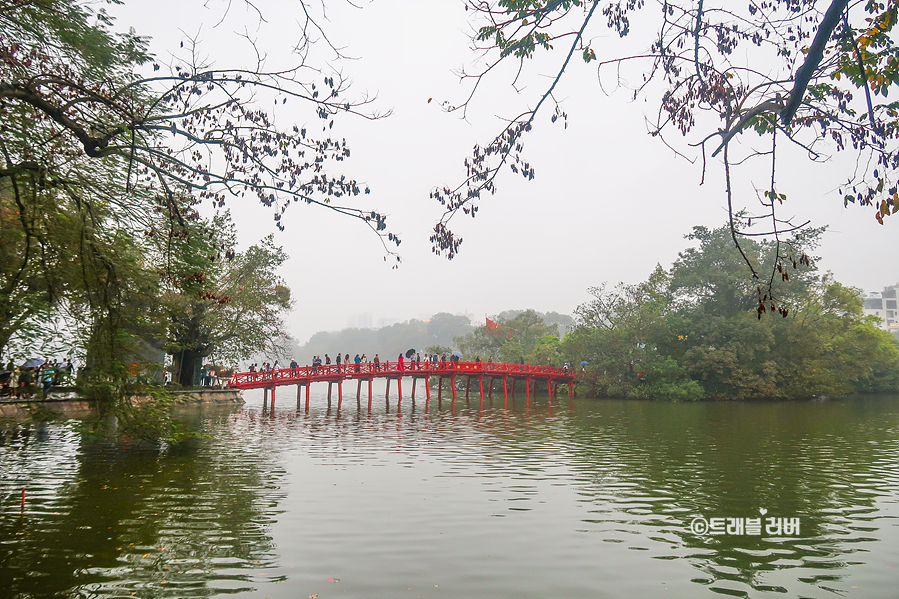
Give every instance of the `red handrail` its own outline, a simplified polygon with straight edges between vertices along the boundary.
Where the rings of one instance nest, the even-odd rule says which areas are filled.
[[[575,374],[573,370],[550,366],[520,364],[477,362],[405,362],[401,365],[397,362],[384,361],[377,364],[372,362],[357,364],[332,364],[317,366],[307,366],[258,372],[234,373],[229,382],[229,386],[236,388],[259,388],[319,381],[331,381],[347,379],[392,378],[403,376],[451,376],[455,374],[470,376],[517,376],[542,379],[557,379],[561,382],[570,382],[574,380]]]

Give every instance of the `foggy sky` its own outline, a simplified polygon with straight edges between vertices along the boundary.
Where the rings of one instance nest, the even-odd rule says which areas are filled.
[[[470,90],[453,72],[474,62],[462,0],[374,0],[358,9],[340,0],[328,0],[328,20],[322,23],[331,41],[355,60],[336,60],[319,45],[316,52],[354,82],[349,96],[378,95],[373,108],[394,114],[376,122],[341,115],[331,135],[346,138],[353,152],[341,171],[369,185],[372,193],[352,200],[359,206],[388,214],[388,228],[401,236],[402,265],[393,270],[376,236],[359,223],[317,207],[293,204],[282,219],[287,231],[276,231],[272,210],[249,198],[228,201],[244,248],[273,231],[290,259],[281,270],[297,305],[286,321],[300,345],[317,331],[342,329],[353,315],[370,312],[374,321],[425,318],[437,312],[472,313],[475,323],[504,310],[530,308],[567,313],[589,298],[585,289],[607,281],[636,283],[646,278],[657,262],[667,269],[689,242],[683,239],[693,225],[722,226],[727,218],[722,175],[711,163],[701,187],[702,166],[685,161],[647,133],[646,118],[657,110],[657,96],[635,101],[627,90],[606,94],[598,83],[596,67],[575,59],[555,95],[568,115],[568,128],[550,123],[551,107],[537,117],[535,129],[525,140],[525,154],[537,171],[530,183],[508,172],[499,176],[497,194],[484,199],[476,219],[457,214],[451,227],[464,238],[460,254],[453,262],[432,254],[428,237],[442,210],[428,195],[433,187],[460,183],[464,174],[462,162],[476,143],[486,145],[503,127],[498,117],[513,117],[534,103],[557,62],[541,59],[532,64],[521,95],[510,89],[511,71],[501,71],[478,94],[466,121],[441,109],[440,102],[460,103]],[[181,51],[180,40],[197,35],[203,52],[216,67],[253,66],[257,55],[240,33],[255,38],[270,68],[295,63],[288,51],[296,43],[300,5],[290,0],[257,0],[265,20],[236,0],[226,15],[224,1],[131,0],[114,10],[118,27],[154,37],[151,49],[161,60]],[[895,222],[877,225],[871,208],[842,207],[835,164],[811,165],[801,152],[784,148],[780,158],[781,191],[789,195],[785,210],[830,228],[816,254],[822,257],[819,269],[833,271],[838,281],[872,291],[899,281]],[[314,135],[319,119],[298,103],[277,109],[279,127],[308,124]],[[622,53],[623,43],[638,49],[649,45],[636,38],[622,43],[615,35],[600,30],[592,44],[598,55]],[[749,173],[763,181],[767,165],[737,173],[737,203],[755,205]],[[737,143],[759,143],[754,134],[742,134]],[[689,140],[671,138],[682,151]]]

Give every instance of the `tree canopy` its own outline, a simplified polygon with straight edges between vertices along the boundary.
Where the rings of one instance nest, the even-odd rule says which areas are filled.
[[[0,1],[0,253],[0,353],[13,337],[39,322],[45,325],[62,311],[75,316],[94,339],[115,339],[115,332],[97,337],[94,324],[127,305],[147,305],[125,298],[145,276],[157,277],[156,266],[141,274],[144,255],[175,251],[179,241],[217,233],[200,222],[200,205],[205,205],[205,215],[223,207],[229,199],[247,196],[268,208],[276,226],[283,229],[282,216],[291,203],[304,203],[335,211],[371,229],[391,257],[401,240],[388,230],[384,214],[355,204],[369,189],[342,170],[350,156],[350,144],[333,134],[335,121],[344,115],[373,119],[382,116],[369,110],[367,99],[351,99],[347,82],[338,71],[306,64],[310,22],[298,29],[297,53],[292,67],[270,72],[254,59],[254,67],[218,67],[202,62],[190,40],[166,62],[149,53],[148,39],[133,31],[117,34],[103,4],[89,0]],[[311,124],[279,123],[269,106],[296,103],[305,110]],[[222,260],[259,258],[233,252],[231,247]],[[172,269],[161,278],[169,281],[183,275]],[[157,262],[171,268],[177,262],[161,257]],[[209,245],[227,245],[227,240],[208,241]],[[139,295],[152,296],[148,287]]]
[[[845,394],[852,391],[893,390],[899,388],[899,345],[891,334],[877,328],[870,318],[864,317],[858,290],[842,286],[829,275],[817,275],[814,259],[800,269],[777,311],[758,304],[757,290],[746,284],[739,251],[731,244],[728,225],[712,230],[698,226],[687,238],[698,245],[684,250],[668,272],[659,266],[644,283],[590,288],[593,299],[577,308],[575,329],[562,342],[562,353],[572,363],[588,362],[581,377],[587,389],[597,395],[678,400],[717,399],[786,399]],[[767,268],[778,256],[773,243],[749,240],[744,249],[751,252]],[[807,229],[791,242],[810,252],[822,231]]]

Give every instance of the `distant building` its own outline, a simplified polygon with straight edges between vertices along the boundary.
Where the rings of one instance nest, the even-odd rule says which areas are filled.
[[[899,283],[886,287],[880,292],[867,292],[862,294],[864,314],[876,316],[881,319],[880,328],[894,334],[899,334],[899,306],[896,305],[899,300]]]
[[[364,313],[351,316],[347,320],[347,328],[366,329],[372,328],[372,313]]]

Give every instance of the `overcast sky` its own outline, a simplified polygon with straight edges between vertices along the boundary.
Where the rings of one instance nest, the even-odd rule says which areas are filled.
[[[473,314],[475,323],[506,309],[526,308],[567,313],[589,298],[586,288],[606,282],[639,282],[660,262],[666,269],[688,243],[683,237],[694,225],[721,226],[726,218],[721,172],[711,164],[701,187],[701,167],[679,157],[647,133],[646,118],[658,108],[653,99],[633,101],[627,90],[608,94],[599,86],[596,67],[575,60],[556,94],[568,116],[568,129],[550,122],[551,108],[539,115],[524,152],[536,169],[536,178],[528,183],[508,172],[499,177],[497,194],[483,200],[476,220],[458,214],[452,228],[465,239],[458,257],[452,261],[432,255],[428,237],[442,210],[428,195],[433,187],[459,183],[464,173],[462,162],[475,143],[486,144],[502,129],[499,117],[516,116],[542,87],[556,62],[539,61],[526,76],[524,93],[516,95],[509,86],[509,71],[499,73],[477,96],[466,121],[439,108],[442,101],[461,103],[468,89],[453,72],[477,59],[469,49],[467,16],[461,0],[371,0],[355,8],[342,0],[328,0],[328,21],[322,23],[330,39],[356,60],[329,61],[354,83],[349,96],[378,95],[374,107],[394,114],[376,122],[342,116],[333,130],[353,148],[343,172],[370,185],[371,195],[358,197],[359,206],[389,214],[388,228],[401,236],[402,265],[392,270],[376,237],[354,221],[315,207],[293,205],[284,216],[285,232],[275,230],[272,211],[248,199],[229,202],[245,247],[272,231],[290,258],[282,272],[297,304],[288,320],[290,331],[302,345],[315,331],[343,329],[352,315],[371,313],[373,320],[423,318],[440,311]],[[247,32],[267,55],[269,67],[289,65],[300,19],[298,0],[257,0],[265,21],[237,0],[225,15],[226,1],[131,0],[115,11],[119,25],[153,37],[152,49],[161,59],[179,51],[182,38],[199,34],[202,52],[219,68],[252,65],[256,53],[238,34]],[[789,213],[830,228],[819,251],[821,270],[832,270],[840,282],[870,291],[898,281],[896,221],[878,226],[870,209],[844,208],[836,190],[840,164],[811,165],[800,152],[784,152],[779,160]],[[317,124],[314,116],[297,103],[277,108],[279,126]],[[619,39],[598,29],[592,43],[598,55],[623,53]],[[743,170],[736,195],[743,206],[755,202],[749,174],[764,178],[764,171]],[[626,42],[636,48],[642,43],[637,39]]]

